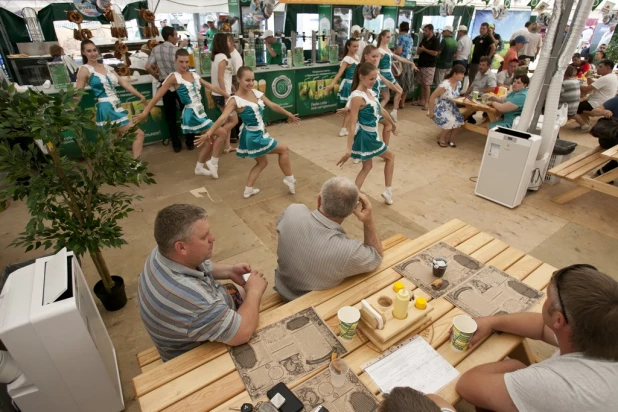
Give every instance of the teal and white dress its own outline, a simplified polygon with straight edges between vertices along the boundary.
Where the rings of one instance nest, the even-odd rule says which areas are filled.
[[[342,66],[345,61],[348,65],[344,73],[345,78],[341,82],[338,94],[338,99],[340,104],[344,104],[347,102],[350,95],[352,91],[351,88],[352,85],[354,72],[359,62],[353,58],[349,56],[345,56],[341,63]]]
[[[381,107],[376,95],[373,91],[369,91],[374,99],[371,99],[364,91],[356,90],[351,93],[349,100],[352,101],[353,98],[360,97],[365,100],[366,105],[359,110],[352,149],[351,156],[354,159],[358,159],[364,161],[383,154],[388,148],[381,138],[378,131],[378,124],[380,117]]]
[[[372,89],[377,95],[379,95],[381,91],[387,88],[386,84],[382,81],[380,77],[378,76],[374,85]]]
[[[379,51],[382,56],[379,62],[378,67],[381,75],[387,80],[394,84],[398,84],[397,83],[392,73],[391,66],[392,65],[393,53],[389,50],[385,50],[378,48]]]
[[[243,123],[240,128],[240,138],[239,145],[235,154],[242,158],[248,157],[253,158],[257,158],[270,152],[276,148],[278,142],[274,139],[266,132],[263,120],[263,114],[265,106],[261,98],[264,94],[257,90],[253,90],[254,95],[258,100],[257,104],[235,95],[230,98],[234,99],[238,108],[245,108],[239,115]]]
[[[209,129],[215,123],[207,117],[202,101],[200,77],[196,73],[192,73],[193,77],[193,81],[188,81],[183,78],[181,74],[177,72],[173,72],[168,76],[175,76],[176,81],[179,85],[176,90],[180,100],[184,107],[181,118],[181,128],[184,134],[196,134],[201,133]]]
[[[96,122],[97,126],[105,126],[108,121],[121,127],[129,124],[128,111],[122,107],[116,93],[115,88],[119,83],[118,78],[110,66],[105,65],[106,75],[98,73],[92,65],[84,64],[90,74],[88,84],[91,88],[97,100],[96,109]]]

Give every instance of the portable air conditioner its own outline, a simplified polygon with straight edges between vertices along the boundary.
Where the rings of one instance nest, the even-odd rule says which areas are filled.
[[[521,204],[530,183],[534,167],[541,142],[541,136],[500,127],[489,130],[475,190],[475,194],[510,208],[514,208]]]
[[[7,280],[0,296],[0,338],[21,372],[18,378],[7,386],[8,393],[22,412],[115,412],[124,410],[124,405],[115,351],[77,260],[72,253],[64,249],[53,256],[37,259],[35,263],[13,272]]]

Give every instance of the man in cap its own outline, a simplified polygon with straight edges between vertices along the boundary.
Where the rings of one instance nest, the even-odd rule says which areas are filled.
[[[436,75],[436,85],[440,85],[444,79],[445,75],[453,68],[454,57],[457,52],[458,46],[458,42],[453,37],[453,26],[444,26],[442,33],[442,40],[440,44],[440,51],[438,56],[436,68],[437,68]]]
[[[463,66],[467,69],[468,65],[468,61],[472,45],[472,41],[468,35],[468,29],[466,25],[461,25],[458,27],[457,40],[458,46],[457,51],[454,57],[453,65],[459,64]]]
[[[511,46],[504,56],[504,62],[503,60],[502,70],[506,70],[508,65],[513,59],[517,59],[520,52],[528,42],[526,38],[521,34],[510,41],[510,46]]]
[[[362,55],[363,51],[367,44],[367,43],[362,36],[362,29],[359,25],[354,25],[351,29],[352,37],[358,40],[359,47],[356,53],[356,57],[360,62]]]
[[[503,48],[503,43],[500,35],[496,33],[495,32],[495,24],[493,23],[489,23],[489,32],[492,36],[496,45],[496,51],[501,51]]]
[[[267,49],[267,58],[266,63],[267,65],[276,64],[283,64],[282,48],[282,44],[278,42],[274,35],[273,31],[267,29],[264,33],[265,45]]]
[[[217,30],[214,24],[214,21],[210,20],[208,21],[207,22],[208,28],[205,33],[204,37],[208,45],[208,50],[212,52],[212,44],[214,37],[218,31]]]

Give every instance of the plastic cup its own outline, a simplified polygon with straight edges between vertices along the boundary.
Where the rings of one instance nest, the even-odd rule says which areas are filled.
[[[436,258],[432,260],[433,275],[436,277],[441,277],[444,275],[448,265],[448,261],[446,259],[442,258]]]
[[[460,315],[455,317],[453,321],[451,341],[451,348],[458,353],[466,350],[473,336],[477,329],[477,323],[470,317],[466,315]]]
[[[342,339],[349,340],[353,339],[356,333],[356,331],[360,318],[360,312],[357,308],[349,306],[345,306],[340,308],[338,312],[339,326],[340,336]]]
[[[472,100],[477,100],[479,97],[479,92],[477,91],[473,91],[472,94]]]
[[[349,367],[342,358],[336,358],[330,362],[329,367],[331,378],[331,384],[336,388],[340,388],[345,384],[349,370]]]

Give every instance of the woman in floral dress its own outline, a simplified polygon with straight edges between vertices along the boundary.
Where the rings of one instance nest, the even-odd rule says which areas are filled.
[[[442,130],[437,143],[442,147],[456,147],[454,138],[460,127],[465,123],[457,105],[450,100],[460,95],[461,86],[465,73],[465,68],[461,65],[455,65],[445,77],[445,79],[436,89],[432,94],[429,101],[429,108],[428,115]]]

